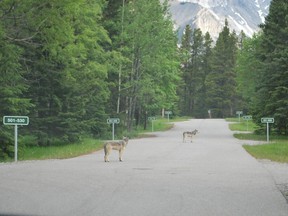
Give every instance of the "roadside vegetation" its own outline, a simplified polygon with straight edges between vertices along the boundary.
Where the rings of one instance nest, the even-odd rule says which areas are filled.
[[[278,141],[274,141],[269,144],[256,145],[254,146],[248,145],[244,145],[245,150],[254,157],[258,159],[268,159],[272,161],[284,163],[288,163],[288,140],[284,141],[276,140]]]
[[[58,159],[66,159],[76,157],[83,155],[92,153],[99,150],[103,148],[103,144],[104,140],[89,138],[84,138],[79,142],[72,143],[68,144],[55,142],[48,146],[42,146],[34,145],[35,141],[33,137],[27,136],[22,136],[19,141],[19,147],[18,152],[19,158],[17,159],[21,161],[28,160],[35,160]],[[171,118],[168,123],[167,118],[162,118],[160,117],[153,121],[153,131],[163,131],[171,129],[173,126],[173,122],[182,121],[188,118],[182,117]],[[149,121],[145,130],[141,127],[128,134],[124,133],[115,137],[115,139],[120,139],[124,135],[130,138],[141,137],[149,137],[149,134],[152,130],[152,123]],[[10,162],[14,161],[12,154],[11,156],[1,160],[0,157],[0,162]]]
[[[256,134],[255,131],[260,128],[257,125],[251,121],[249,121],[248,126],[248,131],[247,128],[246,121],[235,119],[235,118],[225,119],[230,122],[229,126],[230,130],[235,131],[239,131],[233,135],[236,139],[247,140],[263,141],[265,143],[257,145],[246,145],[248,144],[243,145],[244,149],[250,154],[254,157],[258,159],[267,159],[272,161],[284,163],[288,163],[288,141],[287,136],[279,135],[272,133],[270,136],[270,142],[266,143],[265,141],[267,140],[266,134]],[[247,131],[249,133],[243,133],[243,131]]]
[[[248,121],[241,119],[240,118],[240,122],[238,118],[227,118],[229,119],[225,119],[229,122],[232,122],[229,125],[230,130],[235,131],[243,131],[252,132],[259,128],[253,121]]]

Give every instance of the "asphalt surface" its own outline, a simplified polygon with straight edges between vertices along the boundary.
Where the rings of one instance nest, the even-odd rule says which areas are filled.
[[[174,124],[174,128],[166,132],[153,133],[154,137],[130,140],[126,150],[123,155],[124,162],[118,162],[118,155],[116,151],[112,152],[109,163],[104,163],[103,150],[92,154],[65,160],[30,161],[7,164],[0,164],[0,215],[59,216],[77,215],[94,216],[187,216],[219,216],[288,216],[288,205],[284,197],[279,190],[270,172],[246,152],[228,129],[228,123],[223,120],[210,120],[193,120]],[[200,133],[195,136],[192,142],[182,143],[182,131],[198,129]]]

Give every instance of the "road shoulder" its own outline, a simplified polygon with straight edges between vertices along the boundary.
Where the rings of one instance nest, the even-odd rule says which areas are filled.
[[[274,180],[276,185],[286,199],[288,204],[288,163],[281,163],[275,162],[268,160],[264,159],[266,160],[260,159],[262,160],[258,160],[266,170],[270,173]]]

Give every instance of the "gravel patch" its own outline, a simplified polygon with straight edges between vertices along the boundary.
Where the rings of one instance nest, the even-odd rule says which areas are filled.
[[[279,163],[268,160],[259,160],[259,161],[268,172],[270,173],[274,180],[276,185],[286,199],[288,204],[288,163]]]

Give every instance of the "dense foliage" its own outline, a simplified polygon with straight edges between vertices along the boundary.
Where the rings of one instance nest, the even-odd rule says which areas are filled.
[[[84,136],[105,137],[110,128],[106,121],[108,117],[121,117],[122,128],[131,131],[136,124],[143,124],[148,115],[155,115],[161,113],[161,108],[172,109],[177,99],[176,92],[176,86],[179,79],[177,44],[176,34],[173,30],[173,24],[168,12],[167,2],[161,5],[158,0],[148,1],[142,1],[70,0],[38,0],[5,0],[0,2],[0,111],[1,117],[5,115],[27,115],[30,119],[30,125],[20,128],[21,133],[29,137],[29,144],[45,146],[59,143],[77,142]],[[0,125],[0,148],[1,158],[13,155],[13,130],[11,126]]]
[[[238,75],[239,91],[243,97],[246,103],[246,108],[249,113],[254,115],[254,120],[261,126],[260,118],[265,117],[274,117],[275,121],[273,125],[277,132],[283,134],[288,134],[288,47],[288,3],[284,0],[275,0],[271,2],[269,14],[265,19],[265,23],[260,26],[262,31],[251,39],[245,39],[243,49],[239,52],[238,65]]]
[[[226,21],[225,26],[222,31],[221,31],[214,47],[212,49],[212,40],[208,32],[204,36],[199,28],[193,30],[187,25],[184,33],[180,50],[183,57],[182,67],[184,84],[182,84],[180,92],[182,100],[180,100],[180,106],[182,109],[182,114],[202,118],[208,117],[209,113],[212,117],[219,118],[228,117],[234,115],[236,100],[236,93],[235,68],[236,62],[237,40],[236,34],[233,32],[231,33],[228,26],[228,22]]]

